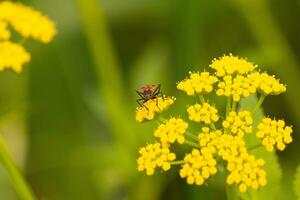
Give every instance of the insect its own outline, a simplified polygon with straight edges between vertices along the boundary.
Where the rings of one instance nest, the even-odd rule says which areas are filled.
[[[156,84],[152,84],[150,85],[146,85],[142,87],[138,90],[136,90],[137,94],[142,98],[137,99],[137,103],[141,106],[145,107],[148,111],[149,113],[149,109],[143,104],[149,100],[154,99],[156,99],[156,104],[159,109],[158,104],[157,98],[160,94],[161,97],[162,95],[160,88],[161,90],[161,86],[160,84],[154,85]]]

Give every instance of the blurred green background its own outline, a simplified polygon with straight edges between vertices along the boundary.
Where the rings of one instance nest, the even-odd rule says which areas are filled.
[[[263,105],[266,115],[285,119],[288,124],[293,124],[294,134],[294,142],[283,152],[277,153],[282,170],[281,184],[278,199],[296,199],[293,189],[293,182],[299,159],[299,148],[300,100],[299,86],[300,82],[300,0],[283,1],[279,0],[125,0],[22,0],[24,4],[32,6],[40,10],[56,22],[58,34],[54,41],[47,46],[28,39],[25,46],[32,54],[32,60],[20,75],[10,71],[0,72],[0,125],[6,141],[14,157],[39,199],[46,200],[88,200],[139,199],[144,200],[167,199],[225,199],[224,186],[220,183],[200,187],[187,185],[184,180],[179,178],[176,168],[162,174],[158,171],[154,176],[149,177],[136,171],[136,160],[139,147],[154,140],[152,133],[157,123],[153,122],[139,124],[135,122],[136,95],[135,90],[143,85],[151,83],[161,83],[163,92],[168,95],[177,96],[177,101],[167,114],[184,116],[185,105],[196,101],[176,91],[176,82],[182,80],[191,71],[207,69],[212,59],[226,53],[246,57],[263,69],[275,74],[289,88],[285,94],[267,98]],[[3,168],[0,165],[0,200],[18,199]],[[223,108],[223,101],[218,101],[219,105]]]

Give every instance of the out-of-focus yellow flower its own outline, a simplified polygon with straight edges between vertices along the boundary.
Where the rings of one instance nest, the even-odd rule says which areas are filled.
[[[244,153],[239,156],[233,158],[229,160],[228,159],[227,170],[230,172],[228,176],[226,181],[228,185],[234,184],[238,184],[239,186],[239,190],[240,192],[244,192],[250,187],[256,190],[260,187],[261,187],[265,186],[267,182],[266,177],[266,173],[262,168],[265,163],[263,159],[255,159],[255,156],[247,154],[248,153]]]
[[[168,144],[167,144],[153,143],[155,144],[150,144],[145,147],[142,147],[139,151],[140,156],[137,160],[138,167],[138,171],[142,171],[146,170],[146,174],[149,175],[153,175],[156,167],[160,167],[161,168],[165,171],[169,170],[171,167],[171,161],[175,160],[176,159],[176,155],[174,153],[170,152]]]
[[[267,73],[260,73],[256,72],[249,75],[249,78],[251,81],[256,80],[255,84],[257,84],[257,87],[258,91],[259,91],[265,95],[277,95],[286,91],[286,86],[280,83],[278,79],[275,78],[275,76],[268,75]]]
[[[21,3],[17,3],[9,1],[2,1],[0,4],[0,20],[5,21],[12,25],[13,28],[24,37],[27,38],[31,37],[32,38],[40,41],[44,43],[49,43],[57,33],[54,23],[47,17],[40,12],[28,6],[22,5]]]
[[[179,173],[180,173],[181,178],[186,178],[187,183],[190,184],[202,185],[206,179],[207,179],[212,175],[214,175],[217,171],[216,165],[216,161],[213,157],[211,152],[210,152],[208,148],[203,148],[199,151],[198,149],[193,149],[191,153],[186,155],[184,159],[184,163]]]
[[[252,64],[253,63],[248,62],[244,59],[242,59],[236,56],[234,56],[232,54],[226,55],[225,55],[217,59],[214,59],[210,66],[212,68],[216,71],[216,75],[219,77],[223,77],[223,76],[235,74],[235,73],[240,74],[245,74],[251,71],[257,67]]]
[[[4,21],[0,20],[0,40],[7,40],[9,39],[11,35],[9,29],[8,31],[7,23]]]
[[[174,97],[165,97],[167,98],[161,97],[156,97],[158,98],[148,100],[148,101],[143,104],[143,106],[137,108],[136,111],[136,121],[141,122],[142,122],[146,119],[148,120],[152,120],[154,119],[156,114],[160,113],[166,109],[171,105],[174,103],[175,99]]]
[[[243,97],[247,97],[256,92],[256,85],[253,84],[256,82],[252,82],[252,80],[244,76],[238,75],[234,78],[230,75],[227,75],[223,77],[223,80],[218,83],[218,88],[216,92],[217,95],[220,96],[227,96],[227,97],[231,96],[233,100],[233,101],[238,102]]]
[[[219,117],[218,114],[217,116],[218,111],[215,107],[207,103],[203,103],[202,105],[200,104],[196,104],[189,107],[188,107],[187,111],[189,115],[189,119],[192,121],[198,122],[202,122],[206,124],[210,124],[218,121]]]
[[[292,142],[292,136],[291,138],[292,131],[292,127],[288,126],[286,126],[284,121],[282,120],[273,120],[270,118],[264,118],[260,124],[258,126],[258,130],[256,134],[257,138],[261,140],[262,145],[269,151],[273,151],[275,145],[278,150],[282,151],[285,149],[286,145]]]
[[[4,42],[0,42],[0,70],[2,70],[6,68],[10,68],[17,72],[20,72],[22,69],[22,65],[30,61],[30,55],[21,45],[8,41],[2,41]]]
[[[252,131],[252,126],[253,120],[249,111],[241,111],[237,113],[233,111],[229,113],[229,114],[223,122],[222,124],[225,129],[229,129],[232,134],[235,135],[242,137],[244,134],[245,133],[251,133]]]
[[[177,85],[177,89],[181,90],[187,93],[187,95],[193,95],[196,93],[210,93],[213,89],[213,84],[217,82],[219,80],[214,76],[209,74],[209,72],[200,72],[202,73],[197,72],[195,73],[190,73],[190,78],[184,80],[179,82]]]
[[[162,144],[163,143],[173,143],[176,141],[181,144],[183,144],[185,140],[184,135],[188,126],[189,125],[180,118],[172,118],[163,124],[159,125],[155,132],[154,131],[154,136],[160,138]]]

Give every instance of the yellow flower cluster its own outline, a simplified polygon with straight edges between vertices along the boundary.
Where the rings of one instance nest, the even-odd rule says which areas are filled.
[[[190,184],[202,185],[206,179],[207,179],[212,175],[214,175],[217,171],[216,165],[216,161],[213,157],[211,152],[210,152],[208,148],[203,148],[199,151],[198,149],[193,149],[191,153],[186,155],[184,159],[184,163],[179,173],[182,178],[186,178],[187,183]]]
[[[218,121],[219,120],[218,111],[215,107],[207,103],[203,103],[202,105],[200,104],[196,104],[189,107],[188,107],[187,111],[189,115],[189,119],[192,121],[199,122],[203,122],[206,124],[210,124]]]
[[[241,74],[245,74],[255,69],[257,67],[252,64],[253,63],[248,62],[244,59],[242,59],[232,55],[233,54],[228,54],[230,55],[225,55],[221,57],[218,59],[214,59],[210,66],[212,68],[216,71],[216,76],[221,77],[228,75],[233,75],[234,73]]]
[[[5,21],[1,21],[0,19],[0,40],[7,40],[9,39],[11,35],[8,29],[7,24]]]
[[[274,146],[276,145],[276,148],[281,151],[285,150],[286,144],[292,143],[292,136],[291,138],[292,129],[290,126],[286,126],[284,121],[282,120],[273,120],[270,118],[264,118],[260,124],[258,126],[258,130],[256,134],[257,138],[261,140],[263,146],[265,146],[266,150],[270,151],[270,152],[274,150]]]
[[[160,113],[174,103],[175,99],[174,97],[167,97],[169,98],[161,97],[156,97],[158,98],[148,100],[148,101],[143,104],[143,106],[137,108],[136,111],[136,121],[141,122],[142,122],[146,119],[149,120],[153,120],[156,114],[159,113]]]
[[[252,131],[252,126],[253,120],[250,112],[248,111],[241,111],[237,113],[233,111],[229,113],[229,114],[223,122],[222,124],[225,129],[229,129],[232,134],[235,135],[242,137],[244,134],[245,133],[251,133]]]
[[[185,140],[184,135],[188,126],[189,125],[180,118],[170,118],[166,123],[159,125],[155,132],[154,131],[154,136],[160,138],[161,143],[174,143],[176,140],[179,144],[183,144]]]
[[[249,75],[249,80],[254,84],[255,84],[258,90],[265,95],[277,95],[286,91],[286,86],[280,83],[278,79],[275,78],[275,76],[268,75],[267,73],[261,73],[255,72]]]
[[[165,171],[169,170],[171,167],[171,161],[175,160],[176,159],[176,155],[175,154],[170,152],[170,151],[167,144],[153,143],[155,144],[150,144],[145,147],[142,147],[139,151],[140,156],[137,160],[138,166],[138,171],[143,171],[145,170],[147,175],[153,175],[156,167],[160,167],[161,168]]]
[[[218,88],[216,92],[217,95],[220,96],[224,96],[231,97],[234,99],[232,100],[236,102],[240,101],[241,97],[247,97],[256,92],[256,88],[251,79],[247,77],[239,75],[237,75],[234,79],[232,76],[228,75],[223,77],[222,82],[221,80],[218,84]]]
[[[53,38],[56,34],[56,29],[53,23],[49,18],[45,16],[40,12],[22,4],[9,1],[2,1],[0,4],[0,20],[5,21],[12,25],[12,27],[24,37],[26,38],[31,37],[44,43],[49,43]]]
[[[181,90],[187,93],[187,95],[193,95],[196,93],[210,93],[213,89],[213,84],[217,82],[219,80],[214,76],[209,74],[209,72],[204,72],[198,73],[190,73],[190,78],[184,80],[179,82],[177,85],[177,89]]]
[[[251,187],[256,190],[257,189],[266,185],[267,182],[266,177],[266,173],[262,168],[265,163],[266,162],[262,159],[255,159],[255,156],[247,154],[248,153],[244,153],[239,156],[239,157],[228,160],[227,169],[229,172],[229,174],[226,181],[228,185],[234,184],[238,184],[239,186],[239,190],[240,192],[244,192],[248,189],[247,188]]]
[[[187,108],[188,117],[192,121],[204,123],[207,127],[203,127],[197,137],[187,130],[188,124],[179,118],[172,118],[159,126],[153,134],[160,139],[161,145],[169,146],[176,142],[189,145],[193,147],[192,151],[185,155],[184,159],[174,161],[168,160],[166,155],[164,156],[165,168],[160,160],[157,165],[157,160],[162,154],[154,154],[149,151],[143,150],[143,155],[148,155],[147,160],[142,156],[138,161],[139,171],[146,170],[147,174],[153,174],[155,166],[161,167],[165,170],[169,169],[171,165],[182,165],[179,173],[181,178],[184,178],[188,184],[203,185],[206,180],[217,172],[217,160],[220,159],[224,161],[220,164],[225,164],[228,174],[225,182],[229,185],[234,184],[238,185],[239,191],[244,192],[251,188],[255,190],[267,185],[266,172],[263,168],[265,161],[250,154],[250,150],[258,147],[263,146],[269,151],[273,151],[274,147],[280,150],[284,150],[287,144],[292,143],[292,126],[286,126],[284,120],[273,120],[269,118],[264,118],[257,128],[256,137],[261,141],[262,145],[258,144],[248,148],[244,139],[245,135],[252,133],[253,119],[252,117],[262,103],[266,95],[276,95],[286,91],[286,86],[282,84],[273,76],[257,71],[255,66],[251,63],[230,54],[214,60],[210,66],[215,71],[214,76],[208,72],[202,72],[190,73],[190,77],[182,81],[177,84],[177,89],[184,91],[189,96],[199,94],[201,104],[196,103]],[[217,96],[224,96],[228,97],[225,116],[220,115],[217,108],[209,104],[203,95],[213,91],[213,85],[218,82],[218,86],[215,90]],[[152,120],[155,114],[159,112],[155,100],[144,103],[151,109],[146,109],[142,107],[137,110],[136,119],[141,122],[145,119]],[[236,111],[239,101],[243,98],[245,98],[257,92],[262,93],[256,104],[251,111],[247,110]],[[176,155],[171,154],[172,160]],[[219,123],[219,117],[223,120]]]
[[[11,68],[15,70],[16,72],[20,72],[23,64],[29,62],[30,60],[30,55],[21,45],[13,43],[9,41],[2,41],[4,42],[0,42],[0,70],[2,70],[6,68]]]

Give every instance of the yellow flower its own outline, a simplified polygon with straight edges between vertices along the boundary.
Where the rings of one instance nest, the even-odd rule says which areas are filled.
[[[161,168],[165,171],[169,170],[171,167],[171,161],[175,160],[176,159],[176,155],[175,154],[170,152],[169,147],[167,144],[154,143],[155,144],[150,144],[145,147],[142,147],[139,151],[140,156],[137,160],[138,167],[138,171],[143,171],[145,170],[147,175],[153,175],[156,167],[160,167]]]
[[[275,76],[268,75],[267,73],[260,73],[256,72],[249,75],[249,79],[254,80],[256,80],[257,88],[259,91],[265,95],[277,95],[286,91],[286,86],[280,83],[278,79],[275,78]]]
[[[16,3],[9,1],[2,1],[0,4],[0,20],[5,21],[12,25],[12,27],[24,37],[27,38],[31,37],[32,38],[40,41],[44,43],[49,43],[53,38],[56,34],[56,29],[54,24],[49,18],[45,16],[40,12],[30,7],[23,5],[20,3]]]
[[[223,133],[220,130],[212,131],[207,127],[203,127],[201,132],[200,132],[198,136],[200,147],[211,147],[215,148],[214,143],[216,140],[216,139],[220,138]]]
[[[187,93],[187,95],[193,95],[196,93],[210,93],[213,89],[213,84],[217,82],[219,80],[214,76],[209,74],[209,72],[200,72],[202,73],[196,72],[198,73],[190,73],[190,78],[179,82],[177,85],[177,89],[181,90]]]
[[[196,104],[189,107],[188,107],[187,111],[189,115],[189,119],[192,121],[199,122],[203,122],[206,124],[210,124],[218,121],[219,117],[218,114],[217,116],[218,110],[214,107],[207,103],[203,103],[205,104]]]
[[[186,155],[184,159],[184,163],[179,173],[181,178],[186,178],[187,183],[190,184],[202,185],[206,179],[207,179],[212,175],[214,175],[217,171],[216,165],[216,161],[213,157],[211,153],[208,148],[203,148],[199,151],[198,149],[193,149],[191,153]]]
[[[223,79],[218,84],[218,88],[216,92],[217,96],[228,96],[226,97],[232,96],[233,100],[233,101],[237,102],[240,101],[241,97],[247,97],[256,92],[256,86],[252,80],[250,78],[242,76],[243,75],[237,75],[234,79],[231,75],[227,75],[223,77]]]
[[[21,45],[8,41],[2,41],[4,42],[0,42],[0,70],[2,70],[6,68],[12,68],[14,71],[19,72],[22,70],[22,65],[30,61],[30,55]]]
[[[0,20],[0,40],[7,40],[9,39],[11,35],[8,29],[7,24],[5,21]]]
[[[237,113],[233,111],[229,113],[229,114],[223,122],[222,124],[224,128],[230,130],[230,131],[233,135],[237,135],[242,137],[244,134],[245,133],[251,133],[252,131],[252,126],[253,120],[249,111],[241,111]]]
[[[228,176],[226,181],[228,185],[234,184],[238,184],[239,186],[239,190],[240,192],[244,192],[249,188],[251,187],[252,189],[256,190],[260,187],[265,186],[267,182],[266,177],[266,173],[262,168],[262,167],[265,163],[263,159],[255,159],[255,156],[247,154],[248,153],[244,153],[239,156],[235,157],[228,161],[227,166],[227,170],[230,172]]]
[[[156,97],[158,98],[148,100],[148,101],[143,104],[143,106],[137,108],[136,111],[136,121],[141,122],[142,122],[146,119],[149,120],[153,120],[156,114],[159,113],[160,113],[174,103],[175,99],[174,97],[167,97],[169,98],[161,97]]]
[[[270,118],[264,118],[260,124],[258,126],[258,130],[256,134],[257,138],[261,140],[263,146],[270,152],[274,150],[274,146],[276,145],[276,148],[281,151],[285,150],[286,144],[292,143],[292,136],[291,138],[292,129],[290,126],[286,126],[284,121],[282,120],[273,120]]]
[[[239,74],[245,74],[251,71],[257,67],[252,64],[253,63],[248,62],[244,59],[234,56],[231,54],[227,55],[225,55],[217,59],[214,59],[210,66],[212,68],[216,71],[216,76],[221,77],[228,75],[231,75],[236,73]]]
[[[173,143],[176,141],[181,144],[183,144],[185,140],[184,135],[185,132],[188,127],[188,124],[181,119],[179,118],[170,118],[166,123],[159,125],[159,126],[154,133],[154,136],[160,138],[161,142],[164,143]]]

